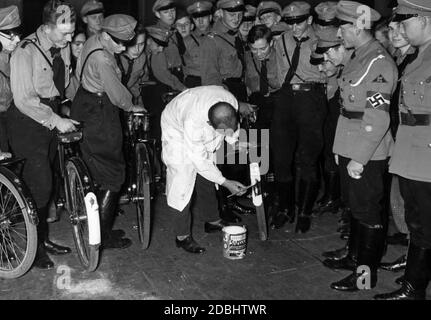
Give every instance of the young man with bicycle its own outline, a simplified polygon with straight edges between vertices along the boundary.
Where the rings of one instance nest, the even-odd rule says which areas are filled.
[[[77,122],[62,118],[58,114],[58,108],[64,97],[65,88],[69,82],[70,54],[69,44],[75,29],[76,14],[73,7],[64,1],[52,0],[45,5],[43,13],[43,25],[39,27],[37,31],[25,39],[14,52],[11,59],[11,89],[13,94],[14,102],[7,112],[7,128],[9,135],[11,148],[15,156],[26,160],[23,169],[23,178],[33,197],[37,207],[39,221],[38,228],[38,237],[39,243],[35,262],[35,266],[42,269],[52,269],[54,264],[47,254],[60,255],[71,253],[71,249],[54,244],[49,240],[47,219],[48,211],[48,205],[52,192],[52,166],[56,150],[55,129],[62,133],[74,131]]]
[[[121,71],[118,66],[114,55],[124,52],[129,43],[135,38],[137,22],[132,16],[118,14],[107,17],[104,21],[101,34],[92,36],[85,44],[78,62],[77,69],[81,85],[74,100],[71,117],[85,122],[83,130],[84,136],[81,146],[82,155],[99,190],[97,196],[98,200],[101,225],[102,245],[103,249],[125,249],[131,245],[131,239],[123,238],[125,234],[123,230],[113,231],[112,229],[119,198],[119,194],[125,179],[125,162],[122,149],[123,137],[119,113],[120,109],[129,112],[143,112],[145,108],[133,104],[133,95],[121,82]]]

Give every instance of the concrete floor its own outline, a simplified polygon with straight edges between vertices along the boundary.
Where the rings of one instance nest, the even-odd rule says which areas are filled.
[[[168,212],[165,197],[160,197],[155,210],[152,243],[147,251],[140,250],[135,224],[134,206],[124,207],[126,214],[117,219],[116,227],[123,228],[134,242],[132,247],[123,251],[106,251],[101,258],[101,264],[95,273],[83,273],[75,253],[65,257],[54,257],[56,269],[48,271],[32,270],[22,278],[14,280],[0,280],[0,300],[11,299],[15,300],[30,299],[54,300],[85,299],[172,300],[370,300],[374,294],[391,291],[399,287],[393,282],[395,278],[401,275],[380,271],[378,287],[374,290],[355,293],[341,293],[330,289],[328,284],[346,277],[350,272],[328,270],[321,263],[323,251],[341,247],[344,243],[335,231],[338,219],[336,215],[326,215],[315,219],[312,231],[305,235],[297,235],[292,230],[294,226],[289,224],[284,230],[270,231],[270,239],[264,243],[258,240],[256,217],[251,216],[243,217],[243,224],[248,226],[249,233],[248,250],[244,260],[231,261],[223,257],[222,234],[207,234],[203,232],[204,217],[196,217],[194,235],[196,240],[208,249],[204,255],[193,255],[176,248],[172,228],[172,218]],[[70,226],[64,215],[61,221],[51,226],[51,238],[60,243],[74,247]],[[405,252],[406,248],[390,246],[385,260],[391,261]]]

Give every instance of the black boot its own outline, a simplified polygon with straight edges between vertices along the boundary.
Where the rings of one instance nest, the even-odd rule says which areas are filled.
[[[340,199],[340,179],[338,171],[330,171],[324,173],[325,188],[325,192],[322,198],[317,203],[318,207],[314,210],[316,214],[323,214],[329,212],[335,214],[339,212],[341,202]]]
[[[407,264],[404,278],[400,289],[391,293],[375,295],[374,300],[425,300],[428,283],[430,279],[430,273],[431,265],[430,261],[431,257],[431,249],[419,247],[410,242],[407,259]]]
[[[293,182],[286,182],[288,183],[281,182],[277,182],[277,190],[279,203],[278,208],[276,215],[273,219],[271,225],[272,229],[279,229],[283,228],[286,223],[293,223],[295,220],[296,211],[295,198],[295,190]]]
[[[319,185],[317,181],[309,181],[301,180],[299,183],[299,190],[298,219],[296,227],[296,233],[306,233],[310,230],[311,226],[312,214],[313,207],[317,197],[319,189]]]
[[[370,226],[359,223],[359,243],[358,262],[358,266],[367,266],[370,270],[370,288],[362,288],[362,290],[367,289],[371,289],[375,287],[377,282],[377,271],[384,252],[386,234],[384,228],[381,226]],[[354,270],[352,274],[340,281],[331,284],[331,288],[340,291],[354,292],[360,290],[358,287],[358,282],[362,282],[361,279],[363,275]]]
[[[33,266],[39,269],[45,270],[49,270],[54,268],[54,263],[49,257],[46,251],[44,243],[48,238],[48,224],[47,220],[48,214],[48,207],[37,209],[39,222],[37,226],[38,244],[36,255]]]
[[[103,249],[125,249],[131,246],[132,242],[130,239],[118,237],[115,233],[122,233],[121,231],[113,232],[112,229],[119,198],[119,193],[106,190],[100,190],[98,193],[99,213],[100,215],[101,231],[102,245]]]
[[[392,272],[398,272],[406,269],[407,257],[408,256],[404,255],[391,263],[382,263],[380,267],[381,269]]]
[[[348,270],[352,271],[356,269],[357,265],[358,254],[359,248],[359,222],[352,217],[351,222],[350,220],[351,225],[350,229],[351,233],[348,241],[345,248],[345,251],[341,249],[335,251],[323,253],[327,259],[323,261],[324,266],[334,270]]]
[[[340,234],[340,238],[344,240],[348,240],[350,233],[350,228],[351,224],[350,221],[352,217],[352,213],[349,207],[344,207],[341,212],[341,216],[338,222],[339,225],[337,230]]]

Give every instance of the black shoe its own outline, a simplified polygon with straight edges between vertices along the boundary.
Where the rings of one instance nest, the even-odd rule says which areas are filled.
[[[414,289],[408,282],[403,282],[402,287],[402,288],[391,293],[383,294],[379,294],[374,296],[375,301],[376,300],[397,301],[406,300],[425,300],[426,296],[426,291],[424,290],[419,291]]]
[[[330,287],[335,290],[339,291],[350,292],[355,292],[360,290],[357,285],[358,285],[358,280],[360,280],[361,275],[356,273],[356,271],[355,271],[347,277],[337,282],[332,283]],[[373,289],[376,285],[376,281],[377,280],[373,279],[371,281],[371,285],[369,289]]]
[[[386,240],[387,242],[387,244],[393,245],[408,246],[409,242],[409,241],[406,234],[400,233],[396,233],[391,236],[388,236]]]
[[[340,196],[340,179],[338,171],[333,171],[329,172],[325,172],[324,175],[325,189],[325,193],[322,198],[318,201],[316,211],[315,209],[314,213],[319,214],[331,213],[336,214],[339,210],[341,205]]]
[[[286,209],[287,210],[279,211],[273,220],[271,224],[272,229],[280,229],[284,227],[286,223],[293,223],[295,219],[295,215],[294,212],[292,212]]]
[[[311,223],[312,221],[311,216],[298,216],[298,219],[295,231],[297,233],[307,233],[311,228]]]
[[[332,251],[325,252],[321,255],[324,257],[330,260],[337,261],[342,260],[342,259],[347,257],[348,253],[348,249],[346,246],[342,248]]]
[[[398,277],[395,281],[395,283],[399,285],[403,285],[403,284],[405,280],[405,276],[404,275],[400,277]]]
[[[115,238],[122,238],[126,236],[126,234],[124,230],[118,229],[120,230],[112,230],[111,232],[111,236]]]
[[[243,215],[255,215],[257,210],[243,206],[236,202],[235,202],[231,204],[230,203],[230,208],[238,214]]]
[[[54,263],[49,257],[47,254],[45,247],[42,243],[38,247],[36,257],[33,266],[39,269],[46,270],[50,270],[54,268]]]
[[[205,233],[215,233],[220,232],[226,227],[230,225],[225,221],[221,220],[221,221],[216,223],[212,223],[206,222],[204,226]]]
[[[352,259],[348,256],[345,256],[347,257],[337,260],[327,259],[322,262],[324,266],[333,270],[341,270],[356,271],[357,267],[357,262]]]
[[[191,236],[190,236],[185,239],[181,241],[177,239],[176,240],[176,244],[177,248],[181,248],[190,253],[197,254],[201,254],[205,252],[207,250],[204,248],[199,246]]]
[[[307,181],[301,179],[299,182],[298,210],[298,219],[296,229],[296,233],[307,233],[311,228],[311,222],[312,218],[313,206],[316,200],[318,194],[319,188],[319,183],[316,181]]]
[[[395,261],[391,263],[381,263],[380,268],[387,271],[394,272],[399,272],[405,270],[407,262],[407,256],[405,255],[403,255]]]
[[[70,248],[58,245],[48,240],[43,241],[43,245],[47,253],[57,256],[70,254],[72,251]]]
[[[106,239],[102,239],[102,246],[104,250],[114,249],[118,249],[121,250],[129,248],[132,244],[132,242],[130,239],[126,238],[115,238],[111,236],[112,237],[110,237]]]

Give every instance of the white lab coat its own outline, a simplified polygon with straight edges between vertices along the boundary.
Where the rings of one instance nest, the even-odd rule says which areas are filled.
[[[169,206],[179,211],[183,211],[191,199],[194,190],[197,174],[210,181],[221,186],[226,180],[215,164],[215,152],[220,148],[225,137],[212,128],[208,123],[208,113],[211,107],[219,102],[228,102],[238,111],[238,102],[232,94],[220,86],[206,86],[187,90],[174,99],[166,107],[162,115],[161,121],[163,150],[162,155],[163,160],[167,167],[167,200]]]

